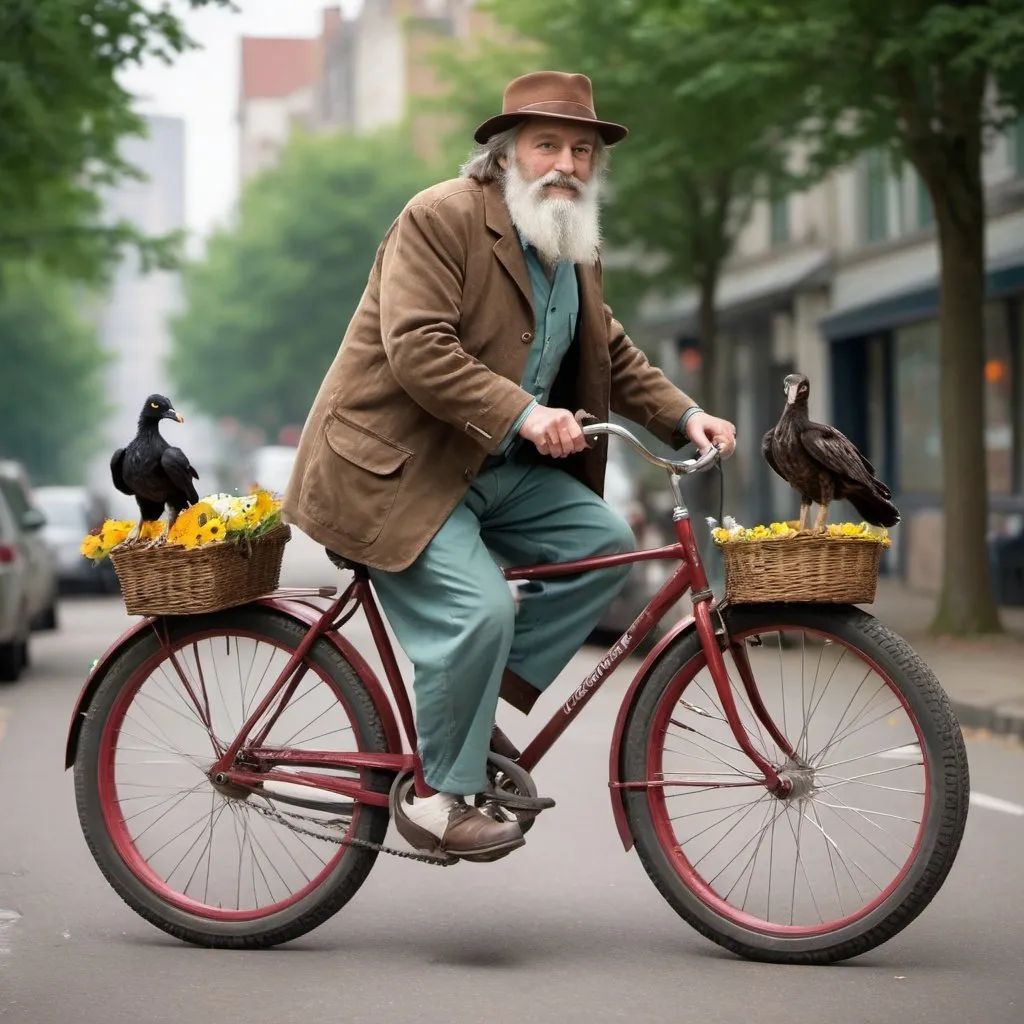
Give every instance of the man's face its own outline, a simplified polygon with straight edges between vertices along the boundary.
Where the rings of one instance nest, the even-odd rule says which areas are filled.
[[[595,130],[582,125],[545,119],[536,119],[525,122],[516,140],[515,157],[521,172],[527,180],[534,181],[552,172],[572,177],[583,183],[588,181],[592,173]],[[542,190],[542,198],[578,199],[578,190],[564,185],[545,185]]]

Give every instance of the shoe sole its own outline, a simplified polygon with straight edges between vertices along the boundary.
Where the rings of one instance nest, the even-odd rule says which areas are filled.
[[[455,858],[471,862],[487,863],[500,859],[525,844],[525,837],[519,835],[517,839],[483,848],[476,848],[464,852],[444,847],[436,836],[411,821],[402,811],[401,803],[414,783],[412,776],[405,779],[397,777],[389,795],[389,802],[392,818],[400,835],[417,851],[435,856]]]

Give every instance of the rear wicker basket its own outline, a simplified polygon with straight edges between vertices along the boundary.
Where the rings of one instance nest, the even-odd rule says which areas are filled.
[[[808,535],[779,539],[726,542],[720,545],[725,563],[726,599],[733,604],[777,602],[853,603],[870,603],[874,600],[883,545],[877,541],[845,537]]]
[[[116,548],[109,554],[120,582],[127,612],[133,615],[188,615],[214,611],[246,603],[273,591],[278,585],[284,549],[291,535],[289,525],[279,524],[255,539],[226,540],[189,549],[178,546]]]

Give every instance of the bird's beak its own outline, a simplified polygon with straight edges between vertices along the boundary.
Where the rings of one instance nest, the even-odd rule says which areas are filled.
[[[163,415],[163,418],[173,419],[180,423],[184,423],[183,416],[172,408],[167,410]]]
[[[791,384],[785,388],[787,399],[787,404],[794,404],[796,400],[798,389],[798,384]]]

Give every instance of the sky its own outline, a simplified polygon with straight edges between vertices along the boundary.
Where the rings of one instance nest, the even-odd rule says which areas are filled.
[[[354,15],[362,5],[362,0],[235,0],[239,14],[219,9],[192,10],[179,0],[178,7],[187,32],[202,48],[191,51],[169,68],[156,60],[122,75],[122,84],[139,99],[137,107],[141,112],[184,117],[186,124],[186,220],[189,231],[201,239],[231,211],[238,192],[236,115],[239,72],[240,36],[249,35],[314,37],[319,34],[322,9],[328,6],[340,6],[347,17]]]

